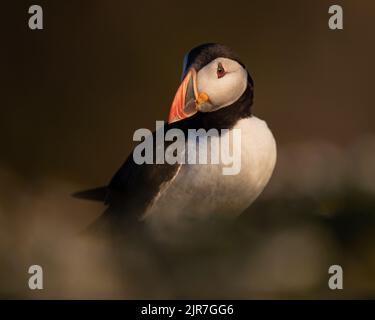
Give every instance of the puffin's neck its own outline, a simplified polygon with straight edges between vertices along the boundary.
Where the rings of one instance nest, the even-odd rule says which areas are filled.
[[[253,98],[253,93],[250,87],[247,88],[240,98],[233,104],[213,112],[209,112],[203,113],[199,112],[195,115],[200,118],[201,124],[202,127],[207,130],[214,128],[218,130],[225,129],[232,129],[235,125],[240,119],[246,118],[251,116],[251,109]]]

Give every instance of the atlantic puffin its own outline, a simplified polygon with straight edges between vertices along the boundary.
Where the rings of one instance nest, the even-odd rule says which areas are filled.
[[[216,215],[235,217],[242,213],[257,197],[263,190],[271,177],[276,161],[276,142],[266,122],[253,115],[252,110],[254,91],[253,81],[244,64],[233,50],[221,44],[211,43],[197,46],[187,53],[183,61],[182,80],[171,106],[168,118],[163,130],[177,128],[185,132],[190,129],[228,129],[229,135],[235,129],[241,129],[241,139],[232,141],[241,149],[241,171],[234,175],[223,175],[222,170],[223,164],[136,164],[131,153],[107,186],[76,193],[75,197],[103,201],[108,207],[98,222],[108,221],[120,228],[130,221],[143,224],[159,237],[169,237],[172,233],[181,234],[194,222],[207,220]]]

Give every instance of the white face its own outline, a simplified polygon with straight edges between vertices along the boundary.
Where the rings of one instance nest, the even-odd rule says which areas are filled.
[[[206,112],[214,111],[232,104],[239,99],[246,89],[247,85],[247,72],[238,62],[227,58],[220,58],[220,56],[202,68],[197,74],[197,86],[198,92],[203,92],[207,94],[209,98],[209,101],[203,104],[198,107],[199,111]]]

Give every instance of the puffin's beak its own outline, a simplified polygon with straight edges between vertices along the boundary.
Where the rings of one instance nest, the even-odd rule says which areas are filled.
[[[168,123],[172,123],[186,118],[191,116],[195,114],[198,110],[199,105],[207,101],[209,97],[204,93],[198,93],[196,79],[196,72],[194,68],[191,68],[183,80],[178,89],[176,93],[169,112]]]

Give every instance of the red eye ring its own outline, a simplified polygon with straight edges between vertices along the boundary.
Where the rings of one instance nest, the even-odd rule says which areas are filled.
[[[221,62],[219,62],[217,68],[217,76],[218,78],[222,78],[226,73],[226,72]]]

